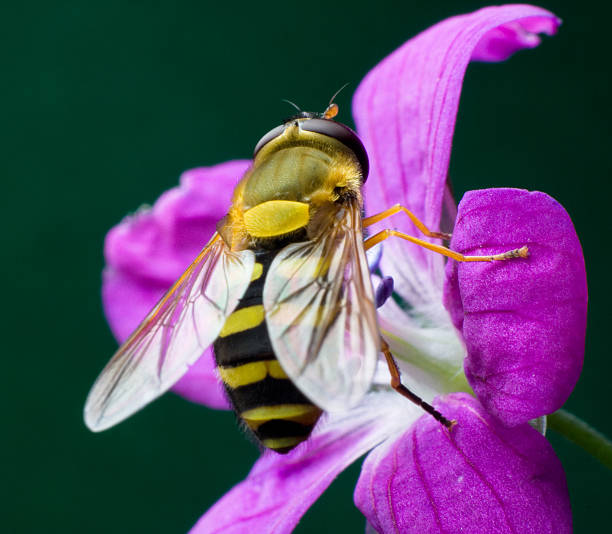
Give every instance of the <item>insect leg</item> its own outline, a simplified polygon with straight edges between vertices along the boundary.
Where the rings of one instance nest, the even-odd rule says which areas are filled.
[[[415,225],[425,236],[442,239],[450,240],[452,234],[430,231],[427,227],[416,215],[400,204],[397,204],[380,213],[367,217],[362,220],[363,227],[369,226],[393,215],[400,212],[404,212],[411,220]]]
[[[386,229],[372,236],[364,241],[365,251],[392,236],[396,236],[413,243],[458,261],[465,262],[472,262],[477,261],[482,262],[501,261],[513,258],[526,258],[529,254],[527,246],[525,246],[502,253],[493,255],[473,256],[467,256],[440,245],[436,245],[423,240],[394,230]]]
[[[381,349],[386,359],[391,375],[391,384],[392,388],[415,404],[422,408],[425,411],[446,427],[450,429],[457,423],[453,419],[451,422],[432,406],[411,391],[401,383],[401,377],[399,369],[391,353],[388,345],[385,340],[381,338]]]

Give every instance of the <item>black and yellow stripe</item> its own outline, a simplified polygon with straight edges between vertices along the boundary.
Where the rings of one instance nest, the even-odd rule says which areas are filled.
[[[310,402],[294,385],[284,372],[274,355],[267,331],[262,301],[263,286],[268,269],[278,250],[257,250],[255,268],[250,285],[233,313],[228,318],[219,337],[213,345],[219,373],[235,411],[261,444],[280,453],[286,453],[308,438],[322,411]]]

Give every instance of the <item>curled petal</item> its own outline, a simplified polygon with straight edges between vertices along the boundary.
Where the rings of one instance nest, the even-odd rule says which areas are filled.
[[[523,18],[518,21],[512,21],[498,26],[489,31],[482,37],[472,53],[471,59],[475,61],[494,62],[505,60],[519,50],[537,47],[542,42],[538,34],[554,35],[561,21],[555,17],[533,16],[534,17]]]
[[[353,103],[353,112],[358,131],[369,153],[371,171],[364,190],[368,213],[382,211],[400,200],[433,230],[439,230],[443,211],[448,165],[456,115],[465,70],[471,59],[494,61],[505,59],[514,51],[535,46],[539,41],[534,32],[554,33],[560,21],[548,11],[530,5],[506,5],[486,8],[469,14],[447,19],[416,36],[390,55],[369,72],[356,91]],[[413,292],[423,292],[424,281],[419,279],[417,271],[427,269],[434,286],[440,289],[443,279],[443,260],[418,247],[390,241],[383,262],[383,273],[394,276],[399,293],[408,297]],[[411,233],[418,233],[409,221],[400,220],[397,225]],[[446,232],[452,228],[440,228]]]
[[[410,406],[407,411],[403,403],[397,403],[397,393],[370,394],[362,406],[345,415],[325,415],[308,440],[286,455],[281,455],[268,451],[259,459],[246,479],[231,490],[209,510],[194,526],[189,534],[240,534],[244,533],[281,534],[291,532],[301,517],[341,471],[374,446],[392,434],[396,434],[398,426],[403,427],[416,419],[415,412]],[[380,417],[388,413],[393,417]]]
[[[448,262],[444,301],[457,327],[463,334],[468,354],[465,363],[465,372],[471,386],[485,408],[507,424],[517,424],[557,410],[566,400],[576,384],[583,362],[586,323],[587,291],[584,261],[580,244],[569,216],[560,204],[544,193],[513,189],[492,189],[468,192],[461,201],[451,247],[461,253],[475,255],[493,254],[528,245],[529,258],[489,263]]]
[[[104,311],[112,331],[119,341],[124,341],[177,278],[182,274],[213,234],[216,224],[225,214],[229,205],[233,188],[251,162],[245,161],[233,161],[211,167],[192,169],[182,174],[179,186],[164,193],[150,209],[144,209],[128,217],[108,232],[105,244],[106,267],[103,277],[102,295]],[[210,349],[176,385],[175,391],[189,399],[217,408],[228,406],[221,386],[215,373]]]
[[[563,469],[552,448],[545,438],[526,423],[512,428],[503,425],[486,413],[478,401],[466,394],[451,394],[436,402],[436,406],[446,417],[457,420],[457,424],[450,432],[428,415],[423,416],[395,442],[375,449],[366,459],[355,492],[355,502],[379,534],[402,532],[408,534],[452,534],[461,532],[511,534],[569,534],[572,529],[569,497]]]

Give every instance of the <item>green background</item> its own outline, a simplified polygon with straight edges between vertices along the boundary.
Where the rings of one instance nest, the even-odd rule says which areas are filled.
[[[230,412],[215,412],[168,394],[125,423],[98,436],[86,431],[80,415],[88,389],[116,346],[104,319],[99,298],[104,233],[127,213],[175,185],[183,169],[249,156],[257,139],[292,111],[280,98],[289,98],[307,109],[322,110],[332,93],[347,81],[351,84],[338,98],[342,120],[350,123],[350,95],[371,66],[413,35],[445,17],[479,8],[479,2],[275,2],[257,3],[166,1],[111,1],[99,2],[28,2],[3,10],[0,20],[0,48],[2,52],[1,133],[3,260],[2,440],[0,531],[5,532],[185,532],[219,496],[245,476],[258,453],[240,434]],[[584,247],[590,288],[589,327],[584,374],[566,407],[612,436],[609,412],[609,284],[610,76],[607,14],[584,2],[543,2],[565,20],[558,35],[500,65],[473,64],[468,71],[457,124],[450,173],[458,195],[472,188],[512,186],[544,190],[562,202],[572,216]],[[611,473],[553,432],[550,438],[566,469],[577,532],[604,532],[609,525]],[[307,514],[296,532],[363,532],[363,518],[351,501],[359,466],[346,471]]]

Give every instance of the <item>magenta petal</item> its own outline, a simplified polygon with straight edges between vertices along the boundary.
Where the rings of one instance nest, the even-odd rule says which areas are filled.
[[[450,433],[430,416],[424,415],[394,443],[376,448],[366,459],[355,492],[355,502],[375,529],[381,534],[402,532],[408,534],[451,534],[465,532],[476,534],[562,534],[572,532],[572,523],[569,497],[563,469],[552,448],[545,438],[526,423],[512,428],[503,425],[487,414],[475,399],[466,394],[452,394],[436,402],[436,406],[446,417],[457,420],[457,424]]]
[[[165,285],[154,280],[139,279],[107,267],[104,273],[103,278],[102,296],[105,313],[113,334],[120,342],[125,340],[166,290],[171,282]],[[229,409],[229,405],[221,383],[216,373],[212,350],[208,348],[203,355],[175,385],[172,390],[191,401],[218,409]]]
[[[108,266],[128,274],[137,279],[148,281],[153,278],[169,287],[183,272],[214,233],[217,222],[227,213],[233,189],[249,165],[247,160],[229,162],[210,167],[197,168],[184,172],[181,177],[179,186],[163,193],[150,210],[144,210],[127,217],[108,232],[105,244],[105,257]]]
[[[445,303],[464,338],[468,354],[465,364],[465,371],[471,386],[486,409],[508,424],[516,424],[558,410],[567,399],[576,384],[583,362],[586,323],[587,291],[584,261],[580,244],[569,216],[560,204],[544,193],[513,189],[491,189],[468,192],[461,201],[451,247],[461,253],[479,255],[497,253],[525,245],[529,246],[530,258],[490,263],[448,263],[445,290]]]
[[[181,177],[179,186],[162,194],[151,209],[142,210],[128,217],[108,232],[105,244],[106,267],[103,278],[102,294],[104,310],[111,329],[119,341],[124,341],[165,292],[190,264],[215,231],[216,223],[226,214],[234,187],[249,165],[249,161],[233,161],[211,167],[193,169],[185,172]],[[210,350],[209,350],[175,386],[175,391],[189,399],[215,408],[228,407],[222,388],[216,376]]]
[[[220,409],[232,409],[228,400],[222,383],[216,372],[216,365],[212,348],[210,346],[199,359],[191,366],[189,370],[172,388],[173,392],[182,396],[192,402],[205,405],[211,408]]]
[[[475,61],[497,62],[505,60],[517,51],[526,48],[533,48],[539,45],[542,39],[537,35],[543,33],[549,35],[554,35],[561,21],[555,17],[548,17],[536,16],[503,24],[487,32],[481,39],[473,51],[471,59]]]
[[[377,65],[362,81],[354,96],[353,113],[358,131],[370,156],[370,176],[365,185],[366,206],[368,213],[381,211],[401,201],[433,230],[439,229],[454,126],[464,74],[470,59],[502,60],[516,50],[535,46],[539,41],[532,32],[554,33],[560,21],[548,11],[530,5],[507,5],[485,8],[470,14],[455,17],[445,20],[413,38]],[[430,270],[441,271],[442,265],[440,259],[418,247],[388,241],[393,253],[406,261],[415,260]],[[397,227],[419,234],[407,219],[398,217]],[[395,277],[396,272],[384,272]]]
[[[380,417],[375,405],[374,410],[365,409],[358,413],[340,417],[346,417],[344,421],[334,420],[326,414],[315,429],[312,437],[285,456],[268,451],[257,461],[248,477],[232,489],[202,516],[189,534],[232,534],[253,533],[282,534],[291,532],[302,516],[341,471],[382,440],[385,436],[385,420]]]
[[[103,273],[102,286],[102,302],[105,315],[114,336],[120,342],[124,342],[173,282],[165,282],[149,279],[139,278],[107,266]]]

